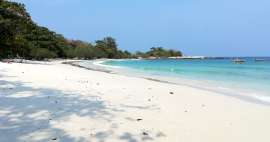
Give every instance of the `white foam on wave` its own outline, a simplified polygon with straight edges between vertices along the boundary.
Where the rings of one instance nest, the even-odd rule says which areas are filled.
[[[103,64],[103,63],[109,61],[113,61],[111,60],[96,60],[98,61],[93,61],[93,63],[91,64],[98,66],[109,68],[123,68],[119,66],[115,66],[107,65]]]
[[[251,96],[263,102],[270,103],[270,96],[260,95],[255,95]]]

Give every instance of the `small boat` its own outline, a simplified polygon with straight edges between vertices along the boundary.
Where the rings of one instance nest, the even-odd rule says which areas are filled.
[[[241,64],[246,62],[246,61],[238,58],[236,59],[234,59],[233,62],[237,64]]]

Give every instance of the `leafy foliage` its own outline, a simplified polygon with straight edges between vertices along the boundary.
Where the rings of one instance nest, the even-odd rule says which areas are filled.
[[[180,51],[170,50],[172,49],[168,50],[167,50],[161,47],[153,47],[150,49],[151,50],[145,53],[137,51],[139,52],[136,52],[136,57],[141,57],[145,58],[154,57],[164,57],[162,58],[173,57],[182,56],[182,53]]]
[[[130,52],[126,51],[119,50],[115,39],[111,37],[106,37],[102,40],[98,40],[93,44],[78,40],[68,40],[61,35],[49,30],[48,28],[39,26],[31,20],[31,16],[27,12],[23,4],[18,3],[4,0],[0,0],[0,58],[20,58],[42,60],[48,58],[77,58],[84,59],[107,58],[132,58],[140,56],[147,57],[151,56],[160,57],[178,56],[182,53],[171,50],[167,51],[162,48],[151,48],[150,52],[132,55]]]
[[[58,56],[53,52],[45,48],[35,48],[32,50],[31,51],[30,55],[34,58],[38,60],[48,59],[49,58],[54,58]]]

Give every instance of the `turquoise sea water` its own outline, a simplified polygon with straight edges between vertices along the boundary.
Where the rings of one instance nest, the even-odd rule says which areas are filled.
[[[191,60],[169,59],[145,60],[113,60],[102,63],[106,65],[122,67],[130,69],[134,71],[138,71],[150,75],[164,77],[181,80],[181,79],[185,79],[188,85],[193,85],[197,87],[219,91],[226,91],[232,95],[244,95],[256,97],[264,101],[270,102],[270,58],[265,58],[264,57],[265,61],[256,62],[254,58],[242,58],[247,61],[242,64],[236,64],[232,62],[232,58],[225,58],[217,59],[211,58],[213,59],[197,60]],[[186,84],[182,80],[182,84]]]

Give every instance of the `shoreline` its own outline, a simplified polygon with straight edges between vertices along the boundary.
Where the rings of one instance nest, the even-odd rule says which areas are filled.
[[[66,62],[62,62],[62,64],[66,64],[77,67],[85,69],[94,71],[98,71],[108,73],[112,73],[112,71],[107,70],[103,69],[105,70],[93,68],[87,67],[77,64],[75,64],[82,61],[68,61]]]
[[[32,64],[20,64],[16,63],[8,64],[0,62],[0,142],[7,142],[11,141],[22,142],[41,142],[54,141],[77,142],[128,142],[132,141],[141,142],[147,141],[164,142],[177,142],[182,141],[191,142],[195,142],[199,141],[204,142],[252,142],[256,141],[265,142],[269,141],[270,124],[268,122],[270,118],[270,107],[265,105],[247,102],[231,97],[225,96],[212,92],[185,86],[181,86],[138,78],[104,72],[89,70],[61,63],[63,61],[52,61],[48,65]]]
[[[169,78],[162,78],[157,76],[141,75],[143,74],[136,75],[132,75],[129,73],[124,74],[124,72],[131,72],[128,70],[113,70],[115,69],[119,69],[123,67],[117,66],[118,67],[108,65],[104,65],[101,63],[114,60],[134,60],[132,59],[106,59],[86,60],[71,60],[67,59],[69,60],[52,60],[51,62],[59,62],[63,64],[67,64],[75,67],[82,68],[87,70],[96,71],[112,74],[116,74],[122,76],[132,77],[145,79],[148,80],[157,82],[170,84],[175,85],[190,87],[196,89],[207,91],[208,91],[219,94],[229,97],[237,98],[238,99],[249,102],[259,104],[270,106],[270,98],[266,95],[258,95],[252,96],[248,95],[248,96],[237,94],[220,91],[208,88],[206,88],[195,86],[190,84],[181,83],[178,81],[174,81],[170,80],[170,76]],[[47,64],[50,62],[39,61],[30,61],[26,60],[21,64]],[[91,62],[93,66],[87,66],[79,65],[80,62]],[[184,79],[184,81],[190,80],[188,79]],[[134,59],[137,60],[142,60],[140,59]],[[12,62],[15,63],[20,63],[18,62]]]
[[[103,59],[101,60],[85,60],[76,61],[68,63],[70,65],[86,69],[88,70],[99,71],[107,73],[121,75],[129,77],[141,78],[144,79],[157,82],[170,84],[175,85],[184,86],[211,92],[224,95],[224,96],[236,98],[245,101],[270,106],[270,97],[266,95],[245,95],[245,93],[240,94],[236,94],[232,92],[228,92],[214,89],[214,88],[199,87],[198,85],[193,85],[197,83],[193,81],[195,80],[187,79],[183,79],[183,78],[176,80],[174,80],[170,77],[166,77],[150,75],[145,74],[141,73],[134,75],[135,71],[133,69],[132,71],[127,69],[123,70],[116,70],[114,69],[119,69],[122,67],[116,67],[108,65],[104,65],[101,63],[113,60],[118,60],[116,59]],[[80,62],[91,62],[93,66],[85,66],[77,64]],[[190,82],[188,83],[181,83],[183,82]]]

